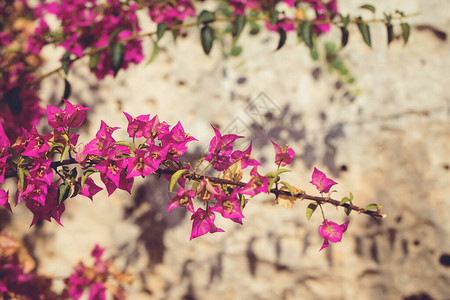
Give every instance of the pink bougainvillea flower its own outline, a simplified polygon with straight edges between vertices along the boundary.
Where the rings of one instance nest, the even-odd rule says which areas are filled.
[[[2,189],[0,189],[0,206],[2,206],[9,210],[12,214],[12,210],[9,202],[8,201],[9,191],[6,191]]]
[[[102,161],[93,167],[95,168],[101,172],[101,173],[106,175],[116,186],[117,187],[119,187],[120,175],[121,171],[127,167],[127,161],[125,158],[119,159],[111,159],[109,158],[103,161]]]
[[[189,211],[193,213],[194,213],[194,208],[192,200],[195,196],[195,192],[192,190],[186,189],[186,190],[182,187],[180,187],[177,192],[177,194],[170,202],[167,208],[167,212],[177,207],[183,206]]]
[[[271,140],[276,152],[275,163],[276,164],[282,167],[283,167],[291,163],[292,163],[293,159],[294,159],[295,153],[291,147],[290,149],[287,145],[284,147],[282,147],[277,144]]]
[[[334,185],[338,183],[334,181],[328,178],[327,178],[326,174],[320,171],[316,168],[315,167],[312,175],[312,179],[311,183],[316,186],[320,193],[328,193],[330,189],[333,185]]]
[[[50,222],[52,217],[59,225],[63,226],[60,221],[60,219],[65,209],[64,201],[58,205],[57,200],[58,199],[57,195],[58,185],[54,183],[48,187],[47,196],[45,202],[45,207],[36,201],[32,199],[27,199],[26,203],[26,207],[33,213],[33,219],[30,227],[34,225],[38,220],[46,220]]]
[[[240,201],[236,195],[236,190],[230,195],[221,194],[214,197],[218,200],[215,206],[211,208],[211,210],[220,213],[225,218],[231,219],[233,221],[242,225],[242,219],[244,216],[240,208]]]
[[[35,180],[39,180],[42,181],[48,185],[50,185],[53,177],[53,171],[50,166],[52,162],[52,160],[51,159],[47,160],[41,159],[35,159],[34,166],[33,168],[29,170],[30,176],[32,178]]]
[[[252,142],[251,142],[247,149],[243,151],[237,150],[232,153],[231,156],[233,163],[236,161],[240,160],[241,162],[241,168],[244,169],[248,167],[249,166],[256,166],[261,165],[257,160],[252,157],[251,156],[252,146]]]
[[[130,137],[134,137],[139,138],[143,136],[144,136],[144,130],[149,119],[149,115],[141,115],[135,118],[132,117],[132,116],[125,112],[123,112],[128,120],[128,124],[127,131]]]
[[[85,181],[83,186],[80,191],[79,194],[89,198],[93,201],[93,196],[102,190],[102,188],[96,185],[93,179],[89,177],[87,177]],[[78,180],[79,183],[81,183],[81,177],[79,177]]]
[[[243,138],[243,136],[239,136],[234,134],[227,134],[222,136],[219,130],[212,126],[215,132],[215,135],[210,142],[209,149],[210,154],[205,157],[205,160],[212,163],[213,168],[218,171],[223,171],[227,169],[231,165],[232,161],[230,156],[233,150],[233,142],[239,138]]]
[[[143,130],[143,134],[146,139],[150,142],[152,143],[156,137],[157,138],[162,139],[162,137],[169,133],[169,131],[170,125],[165,122],[160,122],[158,117],[156,114],[151,120],[147,122],[144,129]]]
[[[257,171],[257,167],[256,166],[250,171],[251,179],[244,187],[239,190],[239,193],[254,196],[260,193],[260,192],[267,193],[268,193],[268,187],[269,181],[268,177],[260,175]]]
[[[215,215],[211,210],[206,211],[202,208],[198,208],[196,212],[192,215],[191,220],[193,220],[192,230],[191,233],[190,240],[194,239],[207,233],[224,232],[222,229],[218,228],[214,225]]]
[[[142,150],[137,149],[139,150],[136,150],[136,155],[137,156],[126,159],[128,160],[127,178],[129,178],[139,176],[146,176],[150,174],[157,169],[155,168],[154,168],[151,160],[150,157],[146,156],[149,152]]]
[[[73,128],[79,127],[84,122],[85,118],[85,111],[91,109],[88,107],[84,107],[81,105],[75,105],[71,104],[68,100],[63,99],[65,103],[66,106],[65,111],[67,115],[67,126]]]
[[[347,230],[348,225],[348,221],[340,225],[336,223],[329,221],[326,218],[321,225],[319,227],[319,234],[324,238],[324,242],[322,246],[319,251],[329,246],[329,242],[335,243],[341,241],[343,233]]]

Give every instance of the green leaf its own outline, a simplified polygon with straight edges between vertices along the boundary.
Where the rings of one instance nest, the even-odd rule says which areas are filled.
[[[269,18],[270,16],[270,25],[271,27],[275,25],[277,23],[279,14],[281,14],[276,10],[272,10],[270,13]]]
[[[233,56],[238,56],[240,55],[242,51],[242,47],[237,45],[233,45],[233,46],[230,51],[230,55]]]
[[[310,49],[310,55],[313,60],[318,60],[319,58],[319,54],[316,48],[317,47],[313,47],[311,48]]]
[[[293,195],[294,197],[294,194],[292,190],[292,188],[290,184],[284,181],[279,182],[288,189],[292,197]]]
[[[69,197],[70,193],[70,185],[67,183],[63,183],[59,185],[57,195],[58,193],[58,206],[65,200]]]
[[[69,152],[70,148],[70,145],[68,144],[67,143],[64,147],[63,151],[60,158],[60,162],[62,162],[65,158]]]
[[[246,17],[242,15],[238,14],[239,15],[236,15],[235,19],[232,24],[232,35],[235,41],[238,39],[244,28],[246,24]]]
[[[132,145],[129,143],[125,141],[119,141],[115,142],[115,145],[119,145],[129,147],[127,148],[132,149]]]
[[[376,11],[376,9],[373,5],[367,4],[360,6],[360,8],[369,10],[373,13],[377,12]]]
[[[378,207],[379,206],[375,203],[372,203],[374,204],[371,204],[365,207],[364,209],[366,210],[377,209]]]
[[[242,194],[238,194],[239,196],[240,202],[240,206],[241,212],[245,206],[245,196]]]
[[[68,52],[65,52],[61,59],[62,69],[67,76],[69,68],[71,62],[70,61],[70,55],[71,53],[67,51]]]
[[[81,182],[80,182],[82,187],[83,187],[85,182],[88,177],[94,173],[98,172],[92,167],[88,168],[88,169],[84,171],[83,175],[81,177]]]
[[[388,45],[392,42],[394,38],[393,25],[391,24],[386,24],[387,34],[388,41]]]
[[[276,172],[274,177],[278,177],[278,175],[282,173],[291,172],[291,170],[287,169],[278,169]]]
[[[60,147],[63,148],[64,146],[64,144],[60,143],[56,143],[52,144],[52,145],[49,150],[51,151],[49,152],[52,152],[54,148]]]
[[[404,41],[404,45],[406,45],[409,39],[410,33],[410,25],[407,23],[403,23],[405,22],[401,23],[402,35]]]
[[[347,197],[346,197],[342,198],[342,199],[339,204],[340,205],[342,205],[347,202],[351,200]]]
[[[81,185],[77,182],[75,182],[73,186],[73,192],[71,196],[70,197],[72,198],[78,195],[81,190]]]
[[[201,43],[204,51],[207,56],[210,52],[213,45],[214,37],[214,31],[211,27],[207,26],[206,26],[201,29]]]
[[[184,174],[188,172],[188,170],[186,169],[182,169],[177,171],[172,175],[169,187],[169,190],[172,191],[175,185],[178,181],[183,175]]]
[[[301,25],[301,36],[305,43],[309,48],[312,48],[313,46],[313,42],[312,37],[313,27],[311,23],[307,21],[304,21]]]
[[[273,177],[269,179],[268,188],[268,193],[270,194],[272,187],[275,181],[275,177],[274,179]]]
[[[124,27],[120,27],[116,29],[115,29],[109,37],[108,40],[108,44],[109,46],[113,45],[115,40],[122,31],[127,30],[128,30],[128,29]]]
[[[274,172],[269,172],[265,174],[265,176],[271,178],[275,178],[276,176]]]
[[[65,86],[64,89],[63,98],[67,100],[70,97],[71,93],[71,86],[68,80],[66,79],[64,79]]]
[[[120,69],[123,65],[124,61],[125,49],[125,47],[123,43],[115,43],[112,45],[111,56],[111,60],[112,68],[114,72],[114,77],[115,77]]]
[[[368,25],[368,24],[362,22],[362,18],[359,17],[358,20],[361,22],[358,22],[358,27],[361,34],[365,43],[370,47],[371,47],[371,40],[370,29]]]
[[[342,26],[340,27],[342,35],[341,36],[341,43],[343,49],[348,43],[349,36],[349,32],[347,28]]]
[[[166,31],[168,27],[168,25],[166,23],[162,22],[160,23],[158,23],[157,28],[157,41],[159,41],[162,37]]]
[[[147,65],[154,61],[159,53],[160,48],[159,47],[156,41],[154,41],[153,44],[153,48],[150,58],[147,62],[146,65]]]
[[[276,50],[280,50],[278,49],[282,48],[286,41],[287,35],[286,36],[286,31],[284,29],[280,28],[278,28],[278,32],[280,36],[278,45],[276,49]]]
[[[89,60],[89,67],[91,71],[95,71],[97,68],[99,64],[101,55],[100,52],[96,52],[98,53],[91,54]]]
[[[318,205],[317,202],[314,202],[310,203],[307,207],[306,212],[306,216],[307,220],[310,220],[311,217],[314,212],[317,208]]]
[[[340,14],[340,17],[343,24],[343,27],[347,28],[348,25],[350,21],[350,16],[348,13],[347,16],[342,16],[344,15]]]
[[[352,193],[350,191],[350,201],[353,201],[354,197]]]
[[[205,25],[209,23],[214,21],[215,19],[214,13],[211,12],[207,10],[204,10],[199,14],[198,19],[198,25],[205,24]]]
[[[20,187],[24,188],[24,169],[22,168],[18,168],[17,170],[20,186]]]

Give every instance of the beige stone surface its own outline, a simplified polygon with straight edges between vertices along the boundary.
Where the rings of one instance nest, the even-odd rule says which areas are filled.
[[[412,26],[410,42],[406,47],[398,38],[387,48],[383,25],[372,26],[373,51],[363,44],[356,27],[352,27],[350,43],[341,54],[358,81],[352,86],[336,88],[337,76],[328,73],[323,63],[312,61],[305,46],[297,44],[294,36],[289,35],[287,45],[274,53],[278,40],[276,34],[244,35],[240,41],[244,49],[240,57],[224,60],[216,43],[209,58],[202,53],[197,30],[186,30],[187,37],[178,40],[175,45],[168,35],[161,40],[163,48],[157,60],[147,67],[143,64],[120,72],[117,77],[98,82],[81,62],[71,73],[73,102],[90,106],[87,124],[79,132],[93,137],[103,119],[109,125],[126,127],[125,111],[132,115],[152,114],[174,126],[180,120],[186,130],[200,141],[189,153],[204,150],[213,134],[210,123],[222,129],[235,122],[249,135],[254,134],[254,156],[267,163],[262,171],[270,171],[274,154],[269,138],[294,148],[296,156],[293,172],[285,175],[288,181],[312,194],[316,189],[308,183],[314,165],[338,181],[336,199],[353,192],[357,205],[364,206],[374,202],[381,204],[388,217],[379,222],[363,215],[351,214],[349,227],[341,243],[331,245],[326,251],[318,252],[322,242],[317,229],[321,222],[320,214],[313,215],[309,222],[305,217],[306,202],[299,202],[290,210],[272,205],[273,199],[266,197],[254,198],[245,209],[244,227],[218,218],[217,224],[226,231],[189,241],[191,221],[181,210],[165,212],[171,195],[164,180],[138,180],[131,196],[122,191],[107,199],[106,193],[97,196],[92,203],[86,198],[79,197],[68,201],[62,228],[53,222],[27,230],[31,215],[17,207],[10,227],[30,241],[42,272],[66,276],[76,262],[88,256],[95,243],[108,248],[106,255],[116,258],[117,265],[139,275],[130,290],[130,299],[429,299],[450,299],[450,269],[448,262],[450,251],[450,95],[450,60],[449,55],[450,1],[416,1],[377,2],[378,12],[400,8],[407,12],[423,12],[420,16],[408,19]],[[53,76],[42,83],[42,98],[53,104],[62,92],[62,84]],[[268,101],[276,109],[271,119],[247,115],[249,102]],[[348,220],[342,212],[326,206],[327,217],[339,223]],[[362,1],[340,1],[344,12],[355,12]],[[49,56],[48,70],[58,64]],[[321,41],[339,38],[337,32]],[[439,38],[435,32],[445,32],[448,38]],[[150,44],[146,43],[146,53],[152,52]],[[446,255],[447,267],[439,261]]]

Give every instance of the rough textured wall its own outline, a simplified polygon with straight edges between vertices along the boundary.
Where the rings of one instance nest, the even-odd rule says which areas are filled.
[[[450,98],[447,89],[450,85],[450,45],[448,37],[450,1],[389,1],[377,5],[379,11],[402,8],[407,12],[423,12],[420,16],[408,20],[413,25],[410,42],[405,48],[399,37],[387,48],[384,28],[379,24],[372,28],[374,51],[364,45],[356,27],[352,27],[350,43],[342,54],[358,81],[353,86],[341,87],[335,75],[329,74],[323,64],[311,61],[306,46],[296,44],[295,37],[289,36],[288,43],[282,50],[274,52],[278,41],[275,33],[241,38],[244,51],[240,57],[224,60],[216,43],[209,58],[202,54],[197,33],[192,30],[174,46],[168,36],[163,39],[164,48],[157,60],[149,66],[140,65],[120,72],[117,78],[98,82],[81,66],[74,69],[71,75],[73,86],[72,101],[94,107],[88,114],[88,125],[80,130],[93,136],[102,120],[111,125],[126,127],[123,111],[133,114],[155,114],[173,126],[180,120],[187,131],[202,142],[193,150],[202,151],[212,136],[211,122],[223,130],[233,123],[253,137],[256,157],[266,162],[273,161],[273,150],[268,138],[287,143],[296,150],[295,172],[287,174],[289,182],[314,194],[316,189],[308,183],[313,166],[323,169],[338,182],[336,198],[340,198],[352,191],[359,206],[375,202],[383,205],[388,218],[378,221],[359,215],[351,214],[349,229],[340,243],[318,253],[322,242],[317,229],[322,219],[318,213],[308,222],[304,217],[307,204],[299,202],[290,210],[272,205],[273,199],[266,197],[254,198],[245,209],[244,226],[219,221],[218,225],[227,231],[189,241],[191,223],[182,210],[166,213],[166,207],[170,196],[166,182],[151,180],[140,181],[131,194],[119,193],[108,199],[105,194],[97,196],[93,203],[82,197],[70,200],[62,220],[64,229],[52,222],[27,230],[31,215],[18,207],[9,228],[24,236],[39,260],[39,271],[66,276],[78,260],[87,256],[95,243],[108,247],[107,255],[116,257],[117,263],[140,275],[131,289],[133,299],[450,299],[450,257]],[[54,104],[63,89],[57,78],[43,82],[42,97]],[[339,223],[346,220],[341,213],[327,206],[327,217]],[[354,12],[362,1],[340,1],[344,11]],[[252,105],[258,104],[263,111],[268,102],[272,113],[256,114]]]

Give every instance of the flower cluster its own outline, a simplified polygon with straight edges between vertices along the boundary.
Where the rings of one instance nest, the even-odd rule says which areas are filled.
[[[55,15],[61,22],[63,38],[59,45],[69,52],[81,58],[87,49],[106,47],[121,40],[128,38],[140,31],[137,19],[136,12],[139,7],[135,4],[113,0],[104,1],[68,0],[63,0],[59,2],[52,2],[41,7],[43,11]],[[111,75],[115,73],[112,60],[112,48],[108,47],[106,50],[91,57],[90,67],[99,80],[109,74]],[[142,61],[144,57],[142,51],[142,41],[138,39],[133,39],[122,43],[124,44],[124,55],[121,68],[125,69],[131,64],[136,64]],[[44,19],[42,19],[35,33],[36,36],[40,36],[42,31],[45,31],[48,26]]]
[[[128,124],[126,130],[132,143],[116,140],[112,135],[120,128],[108,126],[103,120],[94,138],[85,145],[78,143],[79,135],[72,131],[83,124],[88,107],[73,104],[64,99],[65,109],[48,105],[47,110],[48,125],[54,130],[46,135],[40,134],[34,126],[31,130],[22,129],[22,135],[12,144],[0,125],[0,183],[4,182],[5,177],[18,177],[15,205],[24,202],[33,215],[32,226],[40,220],[55,221],[62,226],[61,217],[65,210],[65,201],[71,197],[82,195],[91,199],[103,188],[96,184],[92,175],[98,174],[109,196],[119,188],[131,193],[135,177],[157,174],[170,181],[170,192],[178,184],[177,192],[168,203],[167,210],[182,207],[190,213],[192,222],[191,240],[207,233],[224,232],[215,225],[216,213],[242,226],[244,217],[243,210],[250,198],[262,193],[276,195],[275,203],[290,209],[297,199],[309,199],[313,201],[307,208],[308,219],[317,207],[321,208],[324,221],[319,228],[320,234],[325,240],[322,249],[328,246],[329,242],[339,242],[349,222],[339,225],[326,219],[321,204],[328,203],[344,207],[348,215],[352,209],[371,215],[383,216],[379,213],[380,207],[371,205],[370,209],[377,208],[376,212],[354,206],[352,194],[339,202],[330,198],[331,187],[337,183],[314,167],[311,183],[316,186],[322,197],[309,196],[303,191],[281,180],[281,174],[291,170],[282,168],[294,162],[295,151],[288,146],[280,146],[273,141],[276,170],[263,175],[258,172],[259,163],[252,155],[252,143],[244,150],[235,149],[234,142],[243,137],[235,134],[223,134],[213,126],[214,136],[209,143],[208,152],[195,167],[180,160],[188,149],[187,143],[197,140],[186,132],[180,122],[173,126],[159,120],[158,116],[142,115],[134,117],[124,112]],[[12,212],[8,192],[0,188],[0,205]],[[99,285],[93,285],[90,293],[103,294],[103,288]],[[85,286],[85,280],[76,281],[78,272],[72,284]],[[248,173],[248,181],[242,181],[245,169]],[[216,177],[203,175],[208,170],[208,174],[217,173]],[[323,193],[329,193],[325,199]]]
[[[12,139],[16,139],[20,135],[22,127],[29,129],[33,126],[38,124],[43,115],[43,111],[39,106],[39,99],[36,89],[29,84],[36,78],[35,71],[41,64],[41,58],[37,53],[27,48],[28,40],[32,35],[34,28],[33,18],[41,17],[33,11],[24,1],[0,1],[0,12],[2,12],[2,19],[0,23],[0,121],[7,136]]]
[[[187,16],[195,17],[196,13],[195,8],[191,0],[181,0],[177,1],[151,1],[151,3],[148,7],[149,11],[149,15],[153,22],[158,23],[164,23],[170,26],[178,23],[179,24],[183,22]]]
[[[124,284],[128,284],[133,280],[132,276],[123,272],[118,272],[114,270],[113,262],[106,259],[102,259],[105,249],[96,245],[90,254],[94,259],[94,263],[92,267],[87,267],[83,262],[79,262],[71,276],[65,280],[66,287],[63,293],[64,297],[69,297],[72,299],[79,299],[84,295],[86,290],[89,290],[89,294],[87,299],[91,300],[102,299],[106,299],[106,291],[109,291],[114,299],[126,299]],[[110,284],[113,279],[116,284]]]

